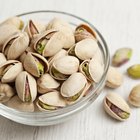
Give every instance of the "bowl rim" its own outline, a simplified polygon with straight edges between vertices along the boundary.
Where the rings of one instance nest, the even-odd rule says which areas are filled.
[[[104,68],[104,72],[100,80],[100,81],[89,94],[74,104],[68,106],[61,109],[52,111],[38,112],[23,112],[13,109],[2,104],[0,104],[0,110],[2,109],[4,111],[8,111],[8,112],[16,115],[19,114],[20,116],[31,117],[34,115],[38,117],[41,117],[43,115],[47,115],[49,119],[49,117],[62,117],[62,116],[67,114],[67,115],[72,113],[70,112],[75,112],[79,110],[80,110],[79,107],[81,104],[81,110],[82,108],[82,104],[86,101],[92,98],[94,94],[100,87],[104,82],[106,78],[106,77],[110,62],[110,56],[108,47],[106,42],[102,35],[96,28],[96,27],[86,20],[80,17],[73,14],[61,11],[47,10],[37,10],[39,11],[35,11],[25,12],[21,14],[16,15],[16,16],[21,17],[28,15],[34,14],[45,13],[55,13],[65,15],[76,18],[76,19],[80,20],[85,23],[91,26],[96,32],[102,41],[105,49],[106,57]]]

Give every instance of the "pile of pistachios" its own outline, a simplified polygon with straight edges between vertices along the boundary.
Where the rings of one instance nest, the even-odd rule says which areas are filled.
[[[93,86],[99,82],[103,74],[104,68],[104,64],[101,51],[98,42],[95,31],[88,25],[82,24],[73,29],[70,24],[63,20],[59,18],[55,18],[47,23],[43,23],[32,19],[25,23],[18,17],[12,17],[0,23],[0,77],[0,102],[12,108],[22,111],[30,112],[34,112],[36,107],[40,111],[45,111],[56,110],[67,106],[76,102],[86,95]]]

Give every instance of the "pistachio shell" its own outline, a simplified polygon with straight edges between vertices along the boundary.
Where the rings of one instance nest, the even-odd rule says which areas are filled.
[[[8,60],[11,59],[11,60],[16,59],[25,51],[29,44],[29,38],[27,34],[28,33],[23,32],[19,32],[21,33],[18,33],[14,35],[13,35],[7,40],[3,46],[2,51],[4,53]]]
[[[132,66],[127,69],[127,72],[130,77],[138,79],[140,78],[140,64],[136,64]]]
[[[7,61],[5,55],[2,53],[0,53],[0,65],[6,62]]]
[[[132,55],[132,49],[130,48],[122,48],[118,49],[115,53],[113,57],[112,64],[114,66],[120,66],[124,64],[129,60],[130,60],[130,59]]]
[[[38,92],[41,93],[45,93],[53,90],[58,88],[60,85],[60,83],[59,83],[54,79],[47,73],[46,73],[43,75],[38,79],[37,80]]]
[[[22,71],[23,71],[22,63],[18,62],[20,61],[13,60],[9,60],[7,61],[1,65],[0,66],[0,72],[1,82],[4,83],[14,82],[18,74]]]
[[[134,87],[133,88],[130,93],[129,96],[128,100],[130,104],[136,107],[140,107],[140,84],[139,84]]]
[[[40,77],[42,75],[46,72],[48,71],[49,67],[49,65],[46,59],[42,56],[36,53],[28,52],[24,60],[24,66],[25,70],[29,72],[31,74],[36,77]]]
[[[11,98],[12,99],[8,101],[7,106],[20,111],[25,112],[34,112],[34,104],[32,103],[22,102],[19,98],[18,96],[13,96],[15,97]]]
[[[66,105],[66,103],[63,99],[58,91],[54,91],[41,95],[38,99],[37,105],[39,109],[39,110],[43,111],[50,110],[54,110],[65,107]]]
[[[13,25],[18,29],[22,30],[22,29],[24,26],[24,22],[18,17],[11,17],[7,19],[0,24],[9,24]]]
[[[37,86],[36,81],[33,76],[28,73],[25,71],[21,72],[17,77],[15,82],[15,86],[17,91],[17,93],[20,99],[24,102],[32,102],[36,99],[37,93]]]
[[[76,72],[78,73],[74,73],[62,84],[61,89],[61,94],[66,100],[71,101],[75,101],[79,98],[83,91],[87,83],[87,81],[85,77],[82,73]],[[75,98],[77,99],[73,98],[75,99],[71,98],[75,96],[76,95],[77,95],[79,96]]]
[[[122,86],[123,80],[123,75],[115,68],[110,66],[108,71],[107,76],[106,86],[112,88],[116,88],[120,86],[121,84]]]
[[[4,84],[0,83],[0,103],[3,103],[8,101],[8,99],[9,101],[11,97],[15,95],[15,92],[11,86],[7,84]]]
[[[128,117],[129,119],[130,113],[130,109],[128,105],[124,100],[122,97],[117,94],[113,93],[109,93],[109,95],[108,93],[104,99],[104,106],[105,110],[109,115],[118,120],[123,121],[127,119]]]

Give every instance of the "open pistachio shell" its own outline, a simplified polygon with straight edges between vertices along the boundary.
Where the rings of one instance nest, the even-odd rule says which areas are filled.
[[[9,101],[11,97],[15,95],[15,91],[14,90],[10,85],[6,84],[4,84],[0,83],[0,103],[3,103],[8,101],[8,99]]]
[[[64,36],[63,41],[64,39],[64,46],[62,46],[66,49],[67,49],[74,45],[75,44],[75,40],[73,31],[70,25],[70,24],[63,20],[59,18],[55,18],[53,19],[49,22],[47,26],[47,30],[51,29],[55,29],[60,31],[63,32]]]
[[[64,40],[64,36],[62,32],[55,30],[49,30],[45,32],[40,35],[36,40],[34,44],[34,48],[37,52],[46,57],[49,57],[54,55],[58,52],[63,48]]]
[[[4,53],[8,60],[11,59],[11,60],[16,59],[25,51],[29,44],[29,38],[27,34],[28,33],[23,32],[19,32],[21,33],[18,33],[14,35],[13,35],[7,40],[3,46],[2,51]]]
[[[15,26],[17,29],[22,30],[24,26],[24,22],[18,17],[11,17],[7,19],[0,24],[0,25],[3,24],[9,24],[10,26],[10,24]]]
[[[134,106],[136,107],[140,107],[140,84],[139,84],[134,87],[133,88],[130,93],[128,99],[129,103]]]
[[[25,28],[25,33],[26,31],[31,39],[33,36],[42,32],[45,31],[45,27],[46,28],[44,24],[38,21],[33,20],[29,20]]]
[[[88,38],[87,39],[83,39],[83,40],[75,44],[74,49],[73,47],[71,48],[70,49],[68,52],[69,55],[76,55],[79,59],[84,60],[90,59],[95,55],[98,48],[98,45],[96,41],[92,39]]]
[[[58,91],[53,91],[48,93],[47,93],[40,96],[38,99],[37,105],[40,111],[54,110],[65,107],[66,105],[66,103],[64,99],[63,99]]]
[[[121,84],[122,86],[123,80],[123,75],[115,68],[111,66],[110,65],[107,75],[106,86],[112,88],[116,88],[120,86]]]
[[[82,73],[78,72],[76,73],[74,73],[62,84],[61,89],[61,94],[65,99],[66,100],[70,102],[74,102],[79,98],[83,91],[86,86],[87,82],[86,78],[85,77]]]
[[[58,88],[60,85],[60,83],[59,83],[54,79],[47,73],[46,73],[43,75],[38,79],[37,80],[38,92],[44,94],[42,93],[46,93],[53,90]]]
[[[26,102],[22,102],[18,96],[17,95],[13,97],[7,102],[6,106],[7,104],[7,106],[20,111],[27,112],[34,112],[34,105],[31,101],[31,103]]]
[[[4,83],[14,82],[18,74],[22,71],[23,71],[23,68],[22,63],[16,60],[9,60],[7,61],[1,65],[0,66],[0,74],[1,82]]]
[[[27,71],[31,74],[36,77],[40,77],[42,75],[46,72],[48,71],[49,67],[49,65],[46,59],[42,56],[36,53],[28,52],[24,60],[24,64],[23,64],[26,71]]]
[[[0,53],[0,65],[6,62],[7,61],[5,55],[2,53]]]
[[[108,93],[104,99],[104,106],[105,110],[109,115],[118,120],[123,121],[129,118],[130,114],[130,109],[128,105],[123,98],[119,95],[115,93],[109,93],[109,95]]]
[[[68,78],[68,76],[78,71],[79,65],[79,61],[76,57],[72,56],[64,56],[60,58],[56,60],[55,60],[50,68],[50,75],[55,79],[60,80],[64,80]]]
[[[104,68],[100,63],[99,61],[95,59],[96,60],[92,59],[90,60],[86,60],[82,62],[79,68],[80,72],[84,74],[89,81],[93,82],[94,81],[96,83],[98,83],[100,80],[103,74]]]
[[[80,25],[76,27],[75,32],[75,38],[76,42],[78,42],[84,39],[89,38],[93,39],[97,39],[95,31],[94,32],[93,27],[92,29],[89,25],[85,24],[80,24]]]
[[[24,102],[32,102],[36,99],[37,93],[37,86],[36,81],[33,76],[28,73],[25,71],[21,72],[16,78],[15,85],[17,93],[20,99]]]

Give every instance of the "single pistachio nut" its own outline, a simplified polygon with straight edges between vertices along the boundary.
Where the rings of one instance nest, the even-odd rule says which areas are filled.
[[[26,112],[34,112],[34,103],[30,102],[24,102],[21,100],[20,99],[17,95],[13,97],[7,102],[7,104],[6,105],[11,108],[15,109],[19,111]]]
[[[128,100],[130,104],[136,107],[140,107],[140,84],[139,84],[135,86],[131,91],[129,95]]]
[[[48,93],[46,92],[52,91],[56,89],[60,86],[60,83],[59,83],[54,79],[49,75],[51,74],[46,73],[45,74],[41,76],[41,77],[37,79],[37,84],[38,88],[37,88],[39,93],[43,94],[44,93]]]
[[[8,101],[8,99],[9,101],[11,97],[15,95],[15,91],[14,90],[10,85],[6,84],[0,83],[0,103],[4,103]]]
[[[110,66],[108,70],[106,84],[106,86],[112,88],[116,88],[122,85],[123,81],[123,75],[114,67]]]
[[[118,67],[124,64],[128,61],[129,61],[132,55],[132,49],[130,48],[121,48],[117,50],[114,55],[112,61],[112,65]]]
[[[0,65],[6,62],[7,61],[5,55],[2,53],[0,53]]]
[[[39,97],[37,103],[36,103],[40,111],[47,111],[56,110],[62,108],[66,106],[66,103],[64,99],[63,99],[58,91],[51,91],[53,92],[49,92],[40,96]]]
[[[18,75],[16,78],[15,83],[16,90],[19,97],[23,102],[32,102],[36,99],[37,93],[37,86],[36,81],[33,76],[28,73],[25,71],[24,71],[19,74]]]
[[[7,83],[14,82],[18,74],[22,71],[23,71],[23,68],[22,63],[16,60],[9,60],[4,63],[0,65],[0,74],[1,82],[3,83]]]
[[[107,113],[112,117],[120,121],[123,121],[129,118],[130,116],[130,109],[128,105],[123,98],[119,95],[115,93],[111,93],[113,92],[109,93],[108,93],[104,99],[104,108]]]

